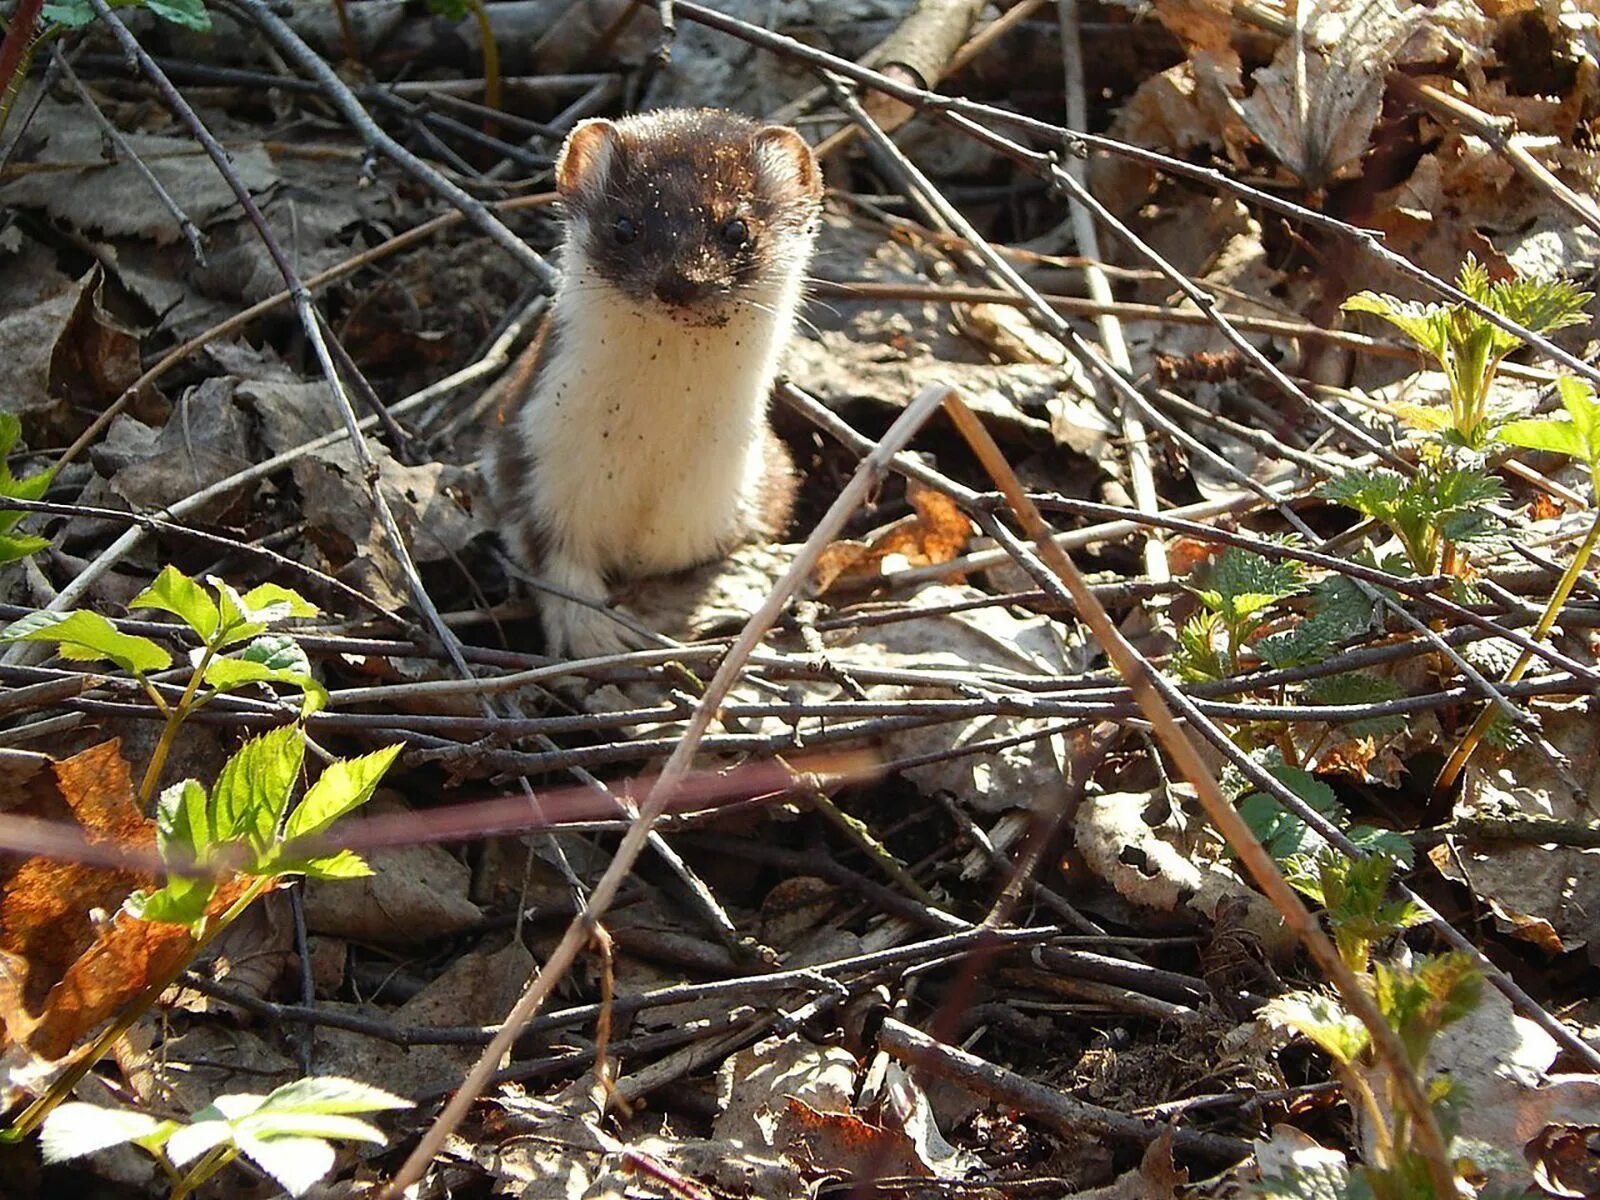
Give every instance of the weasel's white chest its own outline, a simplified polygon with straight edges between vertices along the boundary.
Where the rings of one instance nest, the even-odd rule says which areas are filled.
[[[608,574],[650,574],[683,568],[723,553],[748,528],[747,498],[761,468],[760,437],[775,351],[773,321],[758,313],[721,327],[697,328],[641,317],[616,304],[580,293],[566,295],[552,353],[522,414],[521,431],[533,450],[532,515],[554,546]]]

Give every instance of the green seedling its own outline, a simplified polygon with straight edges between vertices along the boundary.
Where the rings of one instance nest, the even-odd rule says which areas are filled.
[[[289,805],[302,770],[306,738],[298,723],[248,741],[227,761],[210,791],[190,778],[164,789],[156,809],[157,848],[167,875],[164,886],[153,892],[135,892],[123,904],[132,919],[184,925],[195,940],[184,961],[142,990],[85,1054],[53,1082],[2,1137],[13,1142],[31,1131],[69,1094],[73,1086],[203,950],[258,898],[292,874],[324,879],[349,879],[371,874],[367,864],[353,852],[327,845],[331,826],[368,801],[402,747],[397,744],[361,757],[329,763],[292,811]],[[243,879],[246,883],[220,913],[212,914],[223,883]]]
[[[291,636],[269,629],[287,620],[316,617],[318,609],[293,590],[268,582],[241,594],[221,579],[210,578],[210,591],[169,564],[128,606],[130,610],[159,610],[177,616],[200,640],[182,694],[170,700],[151,677],[173,666],[172,655],[155,640],[119,631],[103,615],[87,610],[33,613],[11,624],[0,636],[0,640],[50,643],[61,657],[73,661],[108,661],[133,675],[166,722],[144,775],[139,795],[144,806],[152,799],[177,732],[187,718],[216,697],[255,684],[280,684],[301,692],[303,715],[319,710],[326,703],[326,692],[313,676],[307,654]]]
[[[1353,859],[1325,845],[1310,853],[1299,853],[1284,862],[1285,877],[1295,888],[1322,906],[1341,955],[1354,972],[1362,975],[1370,969],[1373,946],[1426,920],[1426,912],[1409,898],[1390,899],[1390,887],[1397,865],[1411,861],[1411,846],[1402,838],[1375,846],[1376,853]],[[1401,857],[1390,857],[1398,849]]]
[[[1224,679],[1238,671],[1241,652],[1250,638],[1262,627],[1273,604],[1306,591],[1305,575],[1297,562],[1274,560],[1231,546],[1220,555],[1209,572],[1207,586],[1188,588],[1204,607],[1202,611],[1188,621],[1179,634],[1180,647],[1173,662],[1181,678],[1190,681],[1208,681]]]
[[[157,1118],[143,1113],[76,1102],[60,1105],[45,1122],[41,1139],[42,1157],[47,1164],[65,1161],[119,1145],[133,1144],[154,1157],[170,1180],[172,1200],[183,1200],[242,1155],[292,1196],[302,1196],[334,1168],[336,1141],[359,1141],[382,1145],[387,1140],[381,1129],[361,1117],[371,1113],[410,1107],[410,1102],[367,1084],[341,1077],[312,1077],[287,1084],[267,1094],[223,1094],[185,1121]]]
[[[1424,304],[1366,290],[1344,301],[1344,310],[1376,314],[1400,330],[1440,367],[1448,382],[1448,408],[1405,404],[1395,410],[1400,419],[1413,426],[1438,434],[1449,443],[1478,452],[1491,442],[1494,430],[1509,414],[1493,402],[1494,378],[1504,358],[1524,344],[1522,339],[1501,329],[1465,304]],[[1460,290],[1491,311],[1541,336],[1584,321],[1584,306],[1592,296],[1566,282],[1521,278],[1491,284],[1483,266],[1469,255],[1457,278]]]
[[[1398,539],[1415,574],[1429,575],[1449,566],[1447,551],[1459,544],[1485,540],[1495,535],[1499,526],[1489,507],[1506,498],[1498,479],[1478,469],[1430,464],[1409,479],[1386,469],[1348,472],[1325,483],[1317,492],[1323,498],[1347,506],[1387,527]]]
[[[1572,378],[1561,378],[1556,385],[1567,416],[1520,420],[1504,425],[1497,434],[1502,441],[1513,445],[1563,454],[1587,464],[1596,498],[1600,504],[1600,406],[1589,383]],[[1593,522],[1554,590],[1531,637],[1537,642],[1547,638],[1600,540],[1600,507]],[[1453,783],[1495,721],[1495,708],[1491,705],[1485,707],[1442,768],[1435,785],[1444,789]],[[1520,680],[1533,660],[1532,650],[1524,649],[1504,679],[1508,684]]]
[[[7,497],[25,500],[38,500],[44,495],[53,477],[53,468],[19,479],[13,474],[6,460],[19,439],[21,431],[20,421],[12,414],[0,412],[0,501]],[[20,560],[49,545],[48,539],[15,531],[25,513],[0,507],[0,564]]]
[[[1425,919],[1419,907],[1407,900],[1389,898],[1395,863],[1380,853],[1357,861],[1328,850],[1290,861],[1286,875],[1297,888],[1321,903],[1342,958],[1365,980],[1381,1014],[1404,1048],[1407,1068],[1426,1079],[1428,1054],[1437,1033],[1472,1012],[1480,995],[1482,978],[1471,955],[1462,953],[1415,957],[1408,965],[1372,959],[1372,947]],[[1289,993],[1268,1003],[1262,1014],[1272,1023],[1303,1035],[1327,1055],[1351,1105],[1360,1111],[1368,1130],[1365,1161],[1357,1167],[1297,1172],[1262,1181],[1261,1194],[1288,1200],[1456,1200],[1437,1195],[1426,1160],[1415,1146],[1412,1127],[1391,1074],[1377,1069],[1369,1032],[1332,992],[1309,990]],[[1428,1097],[1444,1127],[1461,1100],[1460,1089],[1442,1074],[1428,1080]],[[1472,1162],[1479,1149],[1459,1140],[1450,1149],[1454,1163]]]
[[[1358,847],[1375,850],[1409,864],[1412,853],[1410,843],[1397,833],[1363,825],[1345,826],[1349,815],[1330,786],[1306,770],[1281,763],[1274,752],[1268,751],[1264,764],[1268,772],[1312,810],[1343,830]],[[1333,851],[1322,834],[1282,806],[1276,798],[1264,792],[1253,792],[1236,801],[1236,808],[1267,851],[1287,870],[1293,864]]]

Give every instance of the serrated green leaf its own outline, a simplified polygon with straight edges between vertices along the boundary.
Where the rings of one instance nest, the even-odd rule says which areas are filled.
[[[209,878],[191,878],[173,875],[168,877],[164,887],[154,892],[136,891],[124,901],[123,907],[131,916],[144,921],[177,924],[193,928],[202,920],[215,889],[215,882]]]
[[[241,869],[252,871],[261,864],[274,840],[304,760],[305,736],[299,726],[284,726],[248,742],[226,762],[213,788],[211,801],[215,836],[218,842],[244,842],[254,853],[259,861]]]
[[[1307,698],[1314,704],[1336,706],[1374,705],[1398,699],[1405,693],[1393,679],[1352,672],[1311,680],[1306,687]],[[1357,736],[1372,736],[1395,733],[1405,728],[1406,718],[1400,715],[1357,718],[1342,722],[1344,728]]]
[[[1337,1061],[1347,1064],[1354,1062],[1370,1043],[1370,1035],[1360,1020],[1346,1011],[1336,997],[1322,992],[1293,992],[1272,999],[1263,1008],[1262,1015],[1273,1024],[1302,1034]]]
[[[1392,859],[1408,869],[1414,865],[1415,850],[1411,842],[1401,832],[1362,825],[1353,825],[1345,833],[1357,848],[1370,855],[1378,855]],[[1397,924],[1408,925],[1412,923],[1408,920],[1401,922]],[[1426,918],[1418,909],[1419,919]]]
[[[1348,298],[1341,307],[1346,311],[1363,312],[1379,316],[1397,328],[1426,353],[1443,364],[1449,351],[1451,311],[1447,306],[1406,301],[1387,294],[1365,291]]]
[[[1234,547],[1229,547],[1219,556],[1210,572],[1206,590],[1190,589],[1209,607],[1231,622],[1254,615],[1280,600],[1300,594],[1306,587],[1303,571],[1298,563],[1287,560],[1275,560]]]
[[[203,864],[214,839],[208,797],[202,785],[194,779],[185,779],[166,788],[159,795],[156,809],[157,847],[163,862],[170,867],[189,868]]]
[[[243,603],[254,619],[273,621],[285,619],[310,619],[320,615],[320,609],[295,590],[270,582],[258,585],[242,596]]]
[[[170,564],[163,568],[154,581],[128,604],[129,609],[154,609],[168,612],[179,617],[206,642],[210,642],[218,627],[219,615],[217,606],[198,583]]]
[[[65,1102],[53,1109],[45,1119],[41,1133],[40,1146],[43,1162],[52,1164],[91,1154],[120,1144],[137,1143],[149,1149],[161,1144],[180,1126],[174,1121],[161,1119],[133,1110],[109,1108],[81,1102]]]
[[[1255,793],[1238,802],[1237,809],[1267,850],[1278,861],[1283,862],[1299,855],[1314,855],[1327,847],[1326,838],[1284,808],[1277,799],[1265,793]],[[1344,820],[1345,811],[1330,787],[1307,771],[1276,762],[1266,768],[1269,773],[1312,809],[1336,824]]]
[[[172,660],[166,650],[147,638],[121,633],[103,616],[87,609],[67,613],[39,611],[12,623],[0,636],[0,641],[28,641],[54,644],[60,657],[75,661],[109,661],[135,674],[146,674],[170,667]]]
[[[212,22],[202,0],[145,0],[147,6],[153,14],[175,24],[199,32],[211,32]]]
[[[378,1112],[412,1107],[412,1101],[361,1081],[339,1076],[310,1076],[282,1085],[267,1096],[256,1111],[350,1114]]]
[[[285,841],[314,836],[323,832],[341,817],[366,802],[404,746],[396,744],[358,758],[336,761],[328,765],[290,816],[285,831]]]
[[[1208,682],[1225,678],[1228,673],[1228,665],[1224,660],[1221,648],[1226,640],[1220,616],[1213,611],[1204,611],[1195,615],[1180,628],[1178,637],[1179,645],[1172,659],[1172,668],[1179,678],[1187,682]]]

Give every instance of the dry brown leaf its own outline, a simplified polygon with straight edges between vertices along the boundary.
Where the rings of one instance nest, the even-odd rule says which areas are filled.
[[[0,1013],[6,1038],[44,1059],[59,1059],[88,1031],[110,1016],[151,983],[163,977],[190,953],[194,943],[184,926],[137,921],[119,910],[130,891],[157,884],[149,874],[33,857],[0,873],[0,952],[8,968],[0,974]],[[111,740],[51,766],[49,774],[35,774],[21,797],[5,797],[5,808],[18,814],[79,824],[90,841],[150,851],[154,846],[154,826],[139,811],[119,741]],[[110,920],[95,921],[94,912],[115,914]]]
[[[1152,799],[1144,793],[1108,793],[1084,799],[1076,819],[1076,845],[1088,865],[1128,900],[1145,907],[1172,913],[1182,905],[1215,921],[1223,902],[1234,902],[1243,907],[1234,911],[1239,924],[1255,935],[1271,956],[1279,958],[1292,952],[1296,940],[1267,898],[1249,889],[1227,866],[1197,857],[1192,848],[1175,846],[1171,827],[1152,828],[1144,818]]]
[[[1493,910],[1501,928],[1554,954],[1586,945],[1591,961],[1600,962],[1600,849],[1505,842],[1461,842],[1454,839],[1429,853],[1436,867],[1448,878],[1464,883]],[[1534,744],[1515,750],[1497,764],[1471,764],[1455,816],[1490,815],[1550,819],[1591,827],[1600,817],[1600,730],[1589,702],[1580,701],[1560,707],[1540,706],[1544,738],[1565,758],[1565,764],[1555,764]]]
[[[949,495],[908,479],[906,495],[916,512],[877,531],[866,542],[843,540],[831,544],[820,557],[812,575],[814,590],[819,595],[834,589],[870,587],[884,571],[946,563],[961,554],[972,534],[972,524]]]

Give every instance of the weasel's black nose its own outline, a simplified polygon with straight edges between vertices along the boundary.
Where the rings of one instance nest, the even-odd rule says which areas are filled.
[[[708,285],[676,272],[668,272],[659,277],[654,288],[654,294],[658,300],[666,304],[676,306],[688,306],[701,300],[708,292]]]

